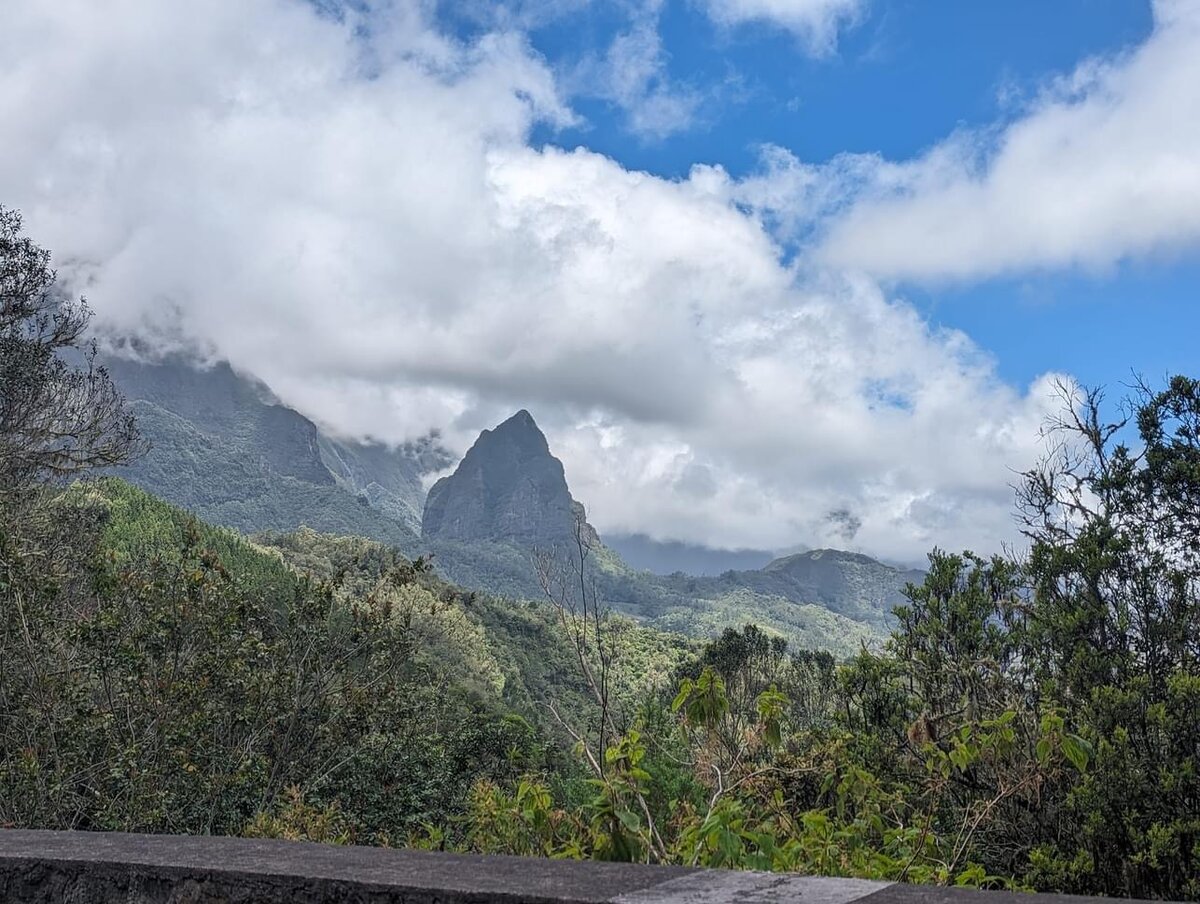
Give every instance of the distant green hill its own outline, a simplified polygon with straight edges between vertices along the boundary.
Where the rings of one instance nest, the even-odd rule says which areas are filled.
[[[902,590],[909,581],[920,580],[922,574],[893,568],[862,555],[823,549],[778,559],[757,570],[731,571],[713,578],[676,574],[664,577],[629,568],[586,523],[583,506],[571,497],[562,463],[552,455],[545,437],[529,413],[523,410],[493,429],[484,431],[453,473],[439,480],[427,498],[423,517],[422,548],[433,554],[442,571],[458,583],[514,597],[540,597],[543,593],[531,561],[536,551],[557,550],[559,556],[575,557],[575,525],[592,551],[593,572],[601,598],[614,609],[661,628],[702,637],[750,622],[787,637],[795,646],[828,650],[844,657],[883,638],[893,608],[903,602]]]
[[[752,623],[786,638],[794,648],[826,650],[840,657],[852,656],[863,645],[876,646],[885,638],[892,608],[904,601],[902,590],[908,581],[919,580],[919,572],[904,571],[869,560],[873,567],[848,560],[846,579],[821,582],[761,572],[729,572],[716,578],[681,575],[661,576],[631,569],[603,546],[596,551],[593,573],[599,596],[607,606],[655,628],[700,638],[717,636],[723,629]],[[512,544],[484,541],[470,543],[425,541],[421,548],[434,556],[435,567],[450,579],[464,586],[488,588],[491,593],[517,599],[544,599],[533,567],[531,550]],[[829,550],[803,554],[828,556],[837,568],[838,557],[854,555]],[[822,574],[829,562],[819,565]]]
[[[922,583],[925,572],[889,566],[862,554],[829,549],[817,549],[777,559],[758,570],[730,572],[710,580],[715,589],[731,592],[742,587],[758,595],[818,604],[848,618],[882,628],[890,625],[892,608],[906,602],[902,592],[908,583]]]

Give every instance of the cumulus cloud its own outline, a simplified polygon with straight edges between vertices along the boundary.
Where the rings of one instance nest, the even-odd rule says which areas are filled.
[[[667,59],[657,27],[657,12],[651,7],[637,14],[630,28],[617,34],[611,44],[600,67],[600,84],[604,86],[606,95],[626,111],[629,128],[638,135],[655,139],[661,139],[691,126],[700,103],[700,95],[690,87],[673,84],[667,73]]]
[[[847,282],[794,298],[788,310],[731,328],[724,347],[739,383],[704,421],[685,430],[665,431],[655,424],[600,416],[554,432],[582,498],[598,500],[602,523],[719,545],[778,549],[786,541],[860,549],[914,561],[933,545],[993,549],[1012,534],[1010,482],[1039,452],[1039,426],[1058,405],[1049,376],[1022,393],[995,381],[990,366],[961,334],[931,332],[912,310],[889,301],[868,283]],[[711,493],[691,493],[696,467],[704,467]]]
[[[1160,0],[1154,4],[1154,30],[1143,44],[1115,57],[1087,60],[1069,74],[1051,81],[1014,121],[979,131],[957,133],[916,160],[894,163],[868,157],[844,158],[822,168],[774,157],[756,188],[761,202],[777,210],[794,225],[814,213],[831,215],[817,253],[826,265],[861,269],[885,278],[923,280],[979,278],[1025,270],[1066,267],[1104,269],[1130,258],[1174,252],[1200,244],[1200,1]],[[834,199],[837,203],[819,211],[813,200]]]
[[[518,34],[496,33],[465,43],[441,33],[417,5],[389,4],[366,20],[337,21],[296,0],[198,0],[186,9],[149,0],[7,1],[0,50],[7,67],[0,91],[7,152],[0,159],[0,200],[23,209],[31,234],[56,251],[61,273],[87,293],[107,334],[138,336],[159,348],[191,346],[263,379],[287,402],[340,433],[398,441],[438,428],[458,450],[517,407],[529,407],[544,427],[597,527],[730,547],[845,545],[853,524],[853,543],[876,554],[915,560],[933,544],[991,549],[1011,533],[1009,480],[1036,453],[1037,429],[1051,401],[1044,381],[1022,391],[998,382],[991,363],[960,333],[937,331],[870,280],[833,271],[801,274],[786,263],[774,233],[744,200],[751,188],[712,166],[697,166],[681,181],[629,170],[587,149],[533,148],[528,140],[535,123],[566,124],[575,118],[548,69]]]
[[[865,5],[864,0],[702,0],[708,14],[718,24],[730,26],[753,22],[767,23],[790,31],[804,43],[809,51],[818,55],[831,52],[835,48],[839,30],[856,19]]]
[[[628,24],[616,32],[602,55],[589,55],[566,73],[562,80],[573,96],[600,98],[617,106],[624,114],[624,127],[643,140],[658,141],[694,126],[704,98],[701,92],[672,78],[669,72],[669,56],[659,33],[659,21],[664,0],[646,0],[628,7]]]

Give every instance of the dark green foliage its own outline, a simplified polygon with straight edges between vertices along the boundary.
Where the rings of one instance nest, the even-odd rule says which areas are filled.
[[[506,704],[535,725],[547,723],[546,701],[557,700],[575,713],[583,706],[584,691],[574,658],[549,607],[541,603],[508,601],[445,583],[427,560],[409,560],[393,549],[364,538],[324,536],[308,529],[284,534],[270,533],[257,536],[258,543],[279,551],[287,563],[322,580],[337,580],[347,599],[369,594],[382,575],[397,571],[410,576],[412,587],[425,602],[420,613],[440,623],[435,635],[447,637],[445,643],[432,649],[432,659],[442,664],[450,677],[461,682],[468,671],[495,688]],[[696,645],[680,637],[646,629],[627,619],[613,619],[612,634],[623,668],[617,679],[616,693],[632,707],[650,691],[668,686],[676,669],[693,653]]]
[[[1196,380],[1176,376],[1162,392],[1142,386],[1127,406],[1130,418],[1107,424],[1101,416],[1102,397],[1096,391],[1074,399],[1070,415],[1060,428],[1069,440],[1061,454],[1027,476],[1021,507],[1033,546],[1028,566],[1036,602],[1026,659],[1046,696],[1076,716],[1094,755],[1087,780],[1064,801],[1068,831],[1039,849],[1038,869],[1066,888],[1082,890],[1115,889],[1125,893],[1189,897],[1200,894],[1200,518],[1200,394]],[[1122,443],[1127,422],[1137,427],[1138,449]]]
[[[299,580],[278,558],[264,555],[241,535],[231,529],[212,527],[142,490],[116,478],[101,478],[91,482],[76,484],[59,498],[60,507],[75,506],[88,507],[102,513],[101,553],[110,567],[122,568],[157,559],[172,559],[180,553],[182,539],[192,530],[196,533],[195,543],[214,554],[241,590],[279,604],[297,592]]]
[[[287,789],[298,786],[313,806],[336,806],[352,835],[362,841],[400,839],[426,822],[445,819],[461,805],[466,790],[479,776],[513,777],[514,771],[543,764],[545,745],[525,720],[511,718],[486,667],[468,671],[485,640],[453,599],[424,585],[421,565],[363,541],[327,541],[326,548],[352,547],[322,578],[308,578],[227,530],[210,528],[135,489],[112,479],[46,498],[38,508],[0,511],[3,609],[0,656],[0,824],[203,833],[238,833],[260,813],[284,805]]]
[[[909,587],[886,650],[864,650],[840,666],[811,654],[790,656],[782,643],[754,627],[725,632],[682,670],[673,729],[650,707],[613,750],[643,749],[641,773],[602,783],[604,795],[571,811],[543,804],[546,853],[604,856],[614,852],[675,862],[811,871],[844,875],[1181,899],[1200,893],[1200,383],[1178,377],[1161,393],[1142,388],[1129,404],[1139,450],[1119,444],[1125,426],[1101,421],[1098,394],[1070,398],[1058,455],[1026,475],[1019,501],[1032,546],[1023,561],[933,553],[925,580]],[[493,795],[488,811],[472,810],[492,845],[504,850],[502,827],[522,821],[520,810]],[[672,807],[650,790],[663,781],[679,790]],[[645,820],[629,805],[640,795],[654,803]],[[624,800],[620,825],[603,821]],[[691,769],[690,781],[680,781],[679,763]]]

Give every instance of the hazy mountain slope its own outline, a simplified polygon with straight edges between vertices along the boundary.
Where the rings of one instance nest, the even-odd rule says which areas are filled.
[[[921,570],[898,568],[881,563],[863,554],[827,549],[818,549],[775,560],[749,578],[748,584],[757,588],[780,588],[781,594],[793,598],[802,597],[821,602],[835,611],[856,618],[868,620],[905,602],[902,592],[907,584],[923,582],[925,575]]]
[[[717,578],[681,575],[661,576],[626,569],[608,571],[597,582],[606,600],[618,610],[628,612],[657,627],[703,637],[717,636],[724,628],[753,623],[787,638],[795,648],[827,650],[839,656],[851,655],[864,643],[877,644],[885,637],[892,607],[900,601],[882,593],[885,608],[871,609],[864,617],[849,613],[870,608],[854,599],[833,593],[809,592],[794,587],[778,593],[765,585],[759,572],[729,572]]]
[[[706,581],[701,593],[707,596],[720,596],[743,589],[762,595],[818,604],[836,613],[882,628],[890,625],[892,608],[905,602],[903,591],[909,582],[920,583],[924,577],[924,572],[889,566],[862,554],[828,549],[818,549],[776,559],[761,569],[733,572]],[[688,580],[675,577],[665,579],[675,586],[691,584]]]
[[[260,459],[264,471],[281,476],[290,476],[318,485],[334,484],[334,478],[322,461],[318,445],[319,431],[315,425],[297,412],[278,403],[265,386],[240,376],[223,362],[207,368],[193,367],[181,359],[151,364],[110,357],[103,361],[115,382],[128,399],[148,402],[177,416],[199,433],[215,438],[230,451]]]
[[[656,540],[644,534],[614,534],[605,532],[604,543],[622,558],[630,567],[660,575],[669,575],[677,572],[697,576],[717,576],[729,570],[751,570],[761,568],[774,559],[776,554],[763,550],[745,549],[731,550],[717,549],[690,543]]]
[[[337,483],[352,494],[365,498],[369,505],[419,533],[425,494],[422,475],[441,470],[454,462],[452,456],[431,437],[392,448],[383,444],[339,441],[321,434],[318,439],[318,446],[323,462]]]
[[[375,509],[331,480],[315,483],[275,472],[257,456],[213,435],[200,432],[194,425],[177,415],[146,401],[137,401],[130,406],[152,447],[147,455],[117,472],[121,477],[174,504],[194,512],[206,521],[248,533],[266,530],[286,530],[305,525],[324,532],[370,536],[411,551],[418,539],[409,526]]]
[[[887,610],[872,612],[869,619],[859,620],[835,611],[823,599],[796,599],[747,587],[745,582],[757,579],[753,573],[741,581],[732,574],[718,579],[679,575],[664,577],[630,569],[609,550],[597,548],[590,573],[603,604],[648,626],[699,638],[715,637],[725,628],[754,623],[767,630],[785,636],[794,648],[825,650],[842,657],[854,654],[862,644],[877,645],[886,635]],[[490,542],[423,541],[423,549],[433,554],[436,570],[457,584],[482,588],[509,599],[544,599],[544,594],[536,579],[530,550],[513,544]],[[824,599],[851,609],[851,601],[827,593]]]
[[[119,474],[175,504],[187,507],[213,522],[250,532],[306,525],[326,532],[365,535],[412,550],[415,546],[424,494],[420,475],[450,463],[447,454],[431,439],[394,449],[379,444],[351,443],[324,435],[313,422],[275,400],[267,387],[236,374],[226,363],[199,369],[180,359],[148,364],[110,357],[104,362],[129,400],[152,451]]]

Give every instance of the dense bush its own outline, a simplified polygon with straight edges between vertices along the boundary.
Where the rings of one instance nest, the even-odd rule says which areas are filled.
[[[926,581],[909,589],[889,643],[845,660],[789,648],[779,637],[750,625],[699,648],[590,608],[502,601],[446,585],[425,564],[374,542],[303,531],[248,541],[231,531],[212,529],[118,480],[30,490],[0,510],[0,821],[12,825],[238,833],[533,854],[804,871],[903,880],[1185,898],[1200,893],[1200,652],[1198,648],[1197,385],[1180,379],[1135,401],[1141,455],[1113,443],[1119,432],[1099,426],[1097,399],[1080,399],[1063,454],[1027,475],[1020,502],[1032,546],[1023,561],[934,553]],[[594,681],[606,674],[602,709]]]
[[[47,497],[43,515],[21,527],[2,521],[0,587],[5,599],[0,636],[0,822],[17,825],[203,833],[238,833],[260,811],[277,806],[290,786],[301,786],[312,804],[337,804],[358,840],[385,840],[452,811],[465,786],[481,775],[510,776],[517,767],[541,762],[529,727],[513,719],[447,651],[456,647],[454,618],[429,613],[436,603],[407,562],[388,564],[362,592],[347,596],[338,580],[316,581],[292,572],[277,558],[224,531],[209,530],[126,485],[108,480],[95,488]],[[47,561],[61,562],[59,573],[47,572]],[[449,677],[447,663],[462,673]]]

